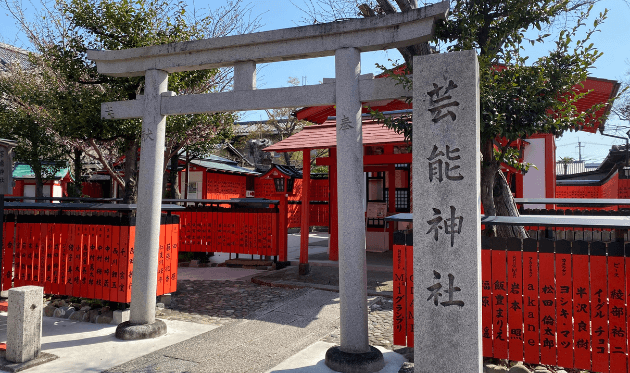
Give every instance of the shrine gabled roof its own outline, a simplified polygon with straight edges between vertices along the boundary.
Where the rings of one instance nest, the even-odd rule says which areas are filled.
[[[30,166],[25,164],[16,164],[13,169],[12,176],[15,179],[35,179],[35,175],[34,172]],[[57,179],[61,179],[65,177],[65,176],[69,174],[69,167],[63,167],[57,170],[57,172],[50,178]],[[47,165],[43,165],[44,168],[51,169],[51,166]]]
[[[273,164],[271,168],[263,175],[260,177],[263,178],[270,176],[268,175],[273,175],[278,171],[286,176],[291,177],[297,179],[302,179],[303,175],[302,171],[293,166],[281,165],[277,164]]]
[[[205,168],[210,171],[233,173],[248,175],[253,175],[257,176],[261,173],[242,167],[236,165],[223,163],[210,160],[192,160],[191,163]]]
[[[592,77],[588,77],[582,84],[578,84],[573,87],[579,93],[591,91],[576,102],[576,107],[579,112],[584,112],[594,105],[605,103],[616,96],[620,88],[620,83],[616,81]],[[336,108],[332,105],[308,107],[296,111],[296,117],[301,120],[305,120],[316,123],[323,123],[330,116],[334,116]],[[383,112],[387,111],[407,109],[411,109],[412,105],[399,100],[391,100],[385,102],[371,103],[370,108]],[[603,133],[605,126],[605,120],[598,124],[596,122],[589,126],[585,126],[578,129],[588,132],[594,133],[598,130]],[[611,111],[611,104],[595,113],[595,118],[600,119]],[[363,113],[369,113],[370,111],[368,107],[364,105],[363,109]],[[382,74],[376,77],[381,78]]]
[[[304,127],[304,129],[296,134],[271,146],[264,149],[265,151],[286,152],[315,149],[333,148],[336,147],[336,127],[335,120],[328,120],[324,124]],[[394,144],[400,144],[405,142],[403,134],[398,134],[392,130],[373,120],[364,120],[362,125],[363,135],[363,145]]]

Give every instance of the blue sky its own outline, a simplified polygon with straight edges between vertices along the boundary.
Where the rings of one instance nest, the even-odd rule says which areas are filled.
[[[592,41],[599,50],[603,52],[603,56],[598,60],[590,75],[595,77],[620,81],[629,79],[627,73],[630,69],[630,49],[625,39],[629,36],[627,23],[630,18],[630,7],[622,0],[602,0],[593,10],[593,16],[607,8],[609,9],[608,19],[600,27],[601,31],[595,34]],[[288,86],[288,77],[295,77],[307,84],[316,84],[326,77],[334,77],[334,59],[329,57],[315,59],[268,64],[263,67],[258,76],[258,88],[270,88]],[[581,143],[582,157],[586,162],[601,162],[605,157],[612,144],[625,144],[624,140],[610,138],[596,134],[578,133],[567,133],[557,140],[557,158],[568,156],[578,158],[578,142]],[[259,0],[251,2],[254,15],[259,14],[263,26],[259,31],[301,26],[306,15],[293,4],[302,5],[305,0]],[[3,42],[28,48],[26,38],[18,34],[13,19],[3,10],[0,15],[0,34]],[[378,63],[389,65],[388,59],[403,60],[396,50],[362,54],[362,73],[380,73],[380,70],[374,66]],[[607,123],[607,133],[623,136],[630,127],[630,123],[624,123],[611,116]],[[543,54],[554,45],[549,44],[527,49],[527,54],[533,59]],[[188,0],[189,5],[213,9],[225,2],[214,0],[204,2]],[[266,115],[260,111],[244,114],[243,120],[254,120],[265,119]],[[614,132],[613,128],[626,126],[624,131]],[[586,24],[592,25],[592,20]]]

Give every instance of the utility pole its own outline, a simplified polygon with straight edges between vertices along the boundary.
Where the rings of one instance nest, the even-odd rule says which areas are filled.
[[[579,151],[579,162],[582,162],[581,149],[582,147],[586,147],[581,145],[581,142],[578,141],[578,146],[575,147],[578,147]]]

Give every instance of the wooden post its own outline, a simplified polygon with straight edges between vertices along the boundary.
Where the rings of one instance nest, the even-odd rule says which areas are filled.
[[[310,220],[309,222],[310,212],[309,204],[310,198],[310,150],[306,149],[303,152],[303,168],[302,191],[301,229],[299,271],[300,275],[305,275],[309,273],[308,256],[309,232]]]
[[[330,195],[329,200],[329,236],[330,234],[329,243],[329,260],[338,261],[339,255],[338,221],[337,174],[337,166],[336,162],[337,152],[336,148],[329,148],[329,155],[331,162],[329,166],[329,191]]]

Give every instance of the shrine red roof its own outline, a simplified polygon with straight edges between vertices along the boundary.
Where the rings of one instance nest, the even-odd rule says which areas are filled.
[[[583,83],[584,87],[577,85],[574,88],[579,92],[593,91],[577,101],[576,105],[578,112],[584,112],[594,105],[601,103],[605,103],[616,95],[621,85],[616,81],[590,77]],[[296,112],[296,117],[301,120],[306,120],[311,122],[320,124],[326,121],[328,117],[335,115],[335,108],[332,104],[328,106],[322,106],[308,107],[301,109]],[[382,112],[406,109],[411,109],[411,105],[399,100],[392,100],[374,103],[371,103],[371,108]],[[603,132],[605,121],[596,126],[585,127],[580,130],[594,133],[598,129]],[[596,113],[597,120],[610,111],[610,106],[602,109]],[[363,113],[369,113],[369,109],[364,106]]]
[[[578,100],[576,104],[578,111],[582,112],[587,110],[594,105],[606,102],[616,96],[621,85],[616,81],[590,77],[587,80],[583,82],[584,87],[577,85],[573,87],[579,92],[583,92],[592,91],[584,97]],[[594,133],[599,129],[602,133],[605,127],[605,122],[603,121],[597,126],[585,127],[581,130]],[[599,110],[596,114],[596,118],[598,119],[609,112],[612,106],[610,105]]]
[[[308,126],[298,133],[291,136],[290,137],[264,149],[265,151],[288,152],[312,149],[332,148],[336,147],[336,127],[335,120],[330,120],[321,125]],[[404,135],[398,134],[373,120],[364,120],[362,125],[363,135],[363,145],[391,144],[400,144],[404,143]]]

